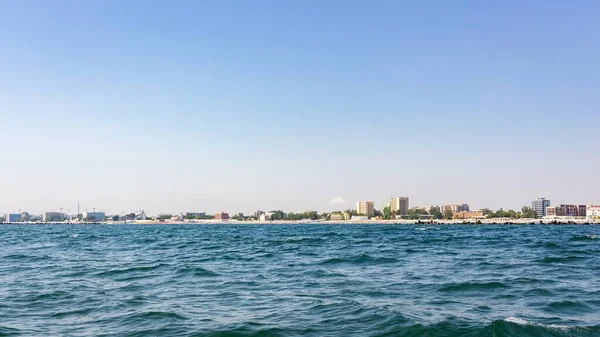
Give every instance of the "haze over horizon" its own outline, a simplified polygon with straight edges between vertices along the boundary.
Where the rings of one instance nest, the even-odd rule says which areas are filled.
[[[0,142],[2,149],[0,212],[57,210],[98,208],[113,214],[145,209],[150,215],[165,212],[252,212],[256,210],[325,211],[352,208],[358,200],[374,200],[377,208],[391,196],[409,196],[411,206],[468,202],[472,208],[521,208],[537,197],[547,197],[554,203],[600,204],[599,168],[600,82],[600,1],[415,2],[305,1],[292,2],[186,1],[0,1]]]

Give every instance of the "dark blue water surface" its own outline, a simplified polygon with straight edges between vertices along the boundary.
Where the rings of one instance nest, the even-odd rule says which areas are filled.
[[[600,336],[600,226],[404,225],[106,225],[0,226],[0,336]]]

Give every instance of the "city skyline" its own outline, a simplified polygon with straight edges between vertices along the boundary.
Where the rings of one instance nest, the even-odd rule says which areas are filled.
[[[421,209],[427,209],[431,207],[438,207],[442,212],[446,209],[450,210],[454,213],[463,211],[489,209],[490,210],[511,210],[519,211],[523,207],[531,207],[542,218],[545,214],[545,209],[550,206],[555,207],[559,207],[567,205],[577,205],[592,206],[598,203],[586,203],[576,202],[575,204],[566,202],[555,202],[548,198],[540,197],[532,199],[527,203],[517,207],[512,208],[508,207],[496,207],[482,206],[473,207],[473,204],[460,202],[423,204],[409,204],[409,196],[402,197],[392,196],[381,203],[377,201],[367,199],[350,202],[344,200],[340,203],[340,197],[330,200],[330,207],[323,210],[315,209],[301,209],[295,208],[285,209],[266,206],[247,211],[242,211],[238,209],[228,209],[224,207],[217,208],[217,210],[207,210],[201,207],[197,207],[194,209],[171,211],[163,211],[155,212],[140,208],[121,211],[108,210],[103,208],[86,208],[77,203],[77,208],[73,209],[65,207],[61,207],[57,209],[49,208],[45,208],[42,210],[34,210],[26,208],[21,208],[13,210],[8,210],[0,209],[0,216],[4,214],[18,214],[26,212],[32,215],[39,215],[50,212],[61,213],[67,215],[71,215],[100,212],[110,215],[123,215],[131,213],[153,215],[170,214],[174,215],[178,214],[195,213],[199,212],[208,214],[225,213],[229,213],[233,214],[242,213],[246,215],[273,211],[298,212],[315,211],[321,213],[327,213],[351,210],[355,210],[360,214],[364,212],[359,209],[366,209],[370,207],[373,210],[382,211],[384,207],[390,207],[392,214],[406,215],[408,210]],[[544,200],[542,212],[538,209],[542,204],[537,205],[540,200]],[[406,205],[398,208],[398,202],[402,203],[405,199]]]
[[[600,157],[592,153],[598,147],[600,55],[598,44],[600,2],[559,3],[406,3],[383,1],[372,4],[331,1],[232,3],[217,1],[146,2],[142,1],[66,1],[59,4],[45,1],[8,1],[0,3],[0,74],[0,141],[2,145],[0,211],[29,210],[33,212],[75,208],[76,202],[117,214],[143,209],[150,213],[240,211],[248,214],[258,209],[307,210],[327,211],[354,208],[357,200],[389,201],[390,196],[409,196],[411,205],[467,202],[474,208],[519,209],[541,194],[556,203],[598,203]]]

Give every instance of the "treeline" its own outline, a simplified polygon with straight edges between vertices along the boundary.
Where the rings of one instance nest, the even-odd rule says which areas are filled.
[[[269,212],[272,213],[271,220],[287,220],[291,221],[306,220],[316,220],[327,214],[328,213],[324,213],[320,215],[317,211],[308,211],[300,213],[295,213],[291,212],[287,214],[280,210],[279,210]]]
[[[483,211],[487,218],[511,218],[515,219],[524,218],[537,218],[537,215],[531,207],[523,206],[520,212],[512,210],[504,210],[501,208],[494,212],[488,209],[484,209]]]

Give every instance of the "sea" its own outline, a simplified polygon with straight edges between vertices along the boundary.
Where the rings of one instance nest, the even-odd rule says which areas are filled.
[[[0,336],[513,336],[600,336],[600,225],[341,225],[319,224],[255,225],[0,225]]]

